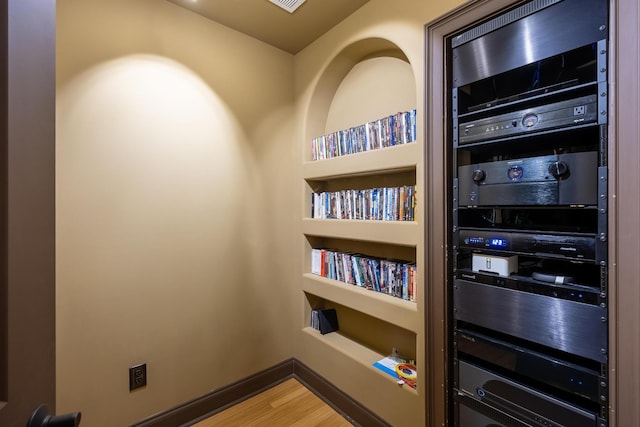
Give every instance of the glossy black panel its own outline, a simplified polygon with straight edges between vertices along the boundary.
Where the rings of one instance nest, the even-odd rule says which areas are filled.
[[[456,320],[464,321],[552,348],[604,363],[607,359],[606,349],[607,345],[607,323],[601,319],[606,319],[607,311],[601,307],[534,294],[461,280],[455,280],[454,285],[454,316]]]
[[[595,0],[565,0],[503,27],[453,49],[453,86],[457,87],[577,48],[607,38],[607,3]]]

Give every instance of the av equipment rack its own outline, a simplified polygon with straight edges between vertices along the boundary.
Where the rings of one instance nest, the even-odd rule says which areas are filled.
[[[607,163],[608,89],[608,2],[604,0],[530,0],[517,4],[446,37],[448,140],[450,145],[449,258],[450,374],[450,418],[453,426],[608,426],[609,366],[608,331],[608,167]]]

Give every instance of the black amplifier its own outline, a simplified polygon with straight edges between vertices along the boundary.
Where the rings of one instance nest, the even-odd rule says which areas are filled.
[[[497,423],[486,422],[495,419],[474,410],[473,405],[464,404],[466,398],[485,405],[495,413],[505,414],[501,418],[501,423],[496,425],[513,426],[558,427],[601,427],[601,423],[598,414],[536,390],[464,361],[458,361],[458,395],[456,401],[463,406],[457,405],[455,417],[457,426],[461,427],[484,426],[493,426]]]
[[[606,307],[562,299],[463,280],[455,279],[453,293],[454,319],[471,324],[567,353],[576,355],[600,363],[607,363],[607,352],[608,328]]]
[[[517,254],[560,259],[586,261],[595,261],[599,259],[596,252],[596,235],[585,233],[564,233],[546,234],[505,230],[460,228],[458,247],[469,249],[476,252],[489,253],[493,252]]]
[[[597,404],[601,404],[600,377],[600,371],[561,359],[555,355],[551,355],[543,353],[500,339],[462,328],[458,328],[454,335],[455,346],[459,358],[472,357],[495,366],[505,372],[516,374],[521,378],[526,378],[532,383],[537,383],[549,386],[580,399],[586,399]]]
[[[492,139],[496,139],[563,127],[594,123],[598,122],[597,105],[597,95],[588,95],[582,97],[561,101],[481,119],[464,122],[460,121],[458,140],[461,145]]]
[[[584,285],[577,282],[572,276],[564,276],[537,272],[533,272],[532,276],[528,276],[517,273],[505,277],[494,274],[473,271],[466,269],[456,269],[454,279],[466,280],[478,283],[516,290],[524,292],[592,305],[599,305],[603,303],[600,288],[593,285]],[[584,269],[585,265],[582,263],[578,265]]]
[[[509,206],[558,205],[571,206],[598,205],[598,152],[580,152],[576,153],[561,154],[467,165],[458,168],[459,206],[491,206],[502,205]]]

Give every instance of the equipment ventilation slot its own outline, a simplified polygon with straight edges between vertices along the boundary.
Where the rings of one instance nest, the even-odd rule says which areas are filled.
[[[497,29],[505,26],[525,17],[535,13],[562,0],[535,0],[501,15],[491,20],[473,28],[457,36],[452,39],[452,48],[455,48],[465,43],[480,37]]]

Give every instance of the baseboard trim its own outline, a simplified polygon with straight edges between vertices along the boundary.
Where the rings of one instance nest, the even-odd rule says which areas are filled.
[[[295,378],[302,383],[319,397],[341,414],[355,426],[389,427],[390,425],[344,393],[308,367],[295,359],[289,359],[265,370],[176,407],[149,417],[134,424],[129,427],[162,427],[189,426],[199,421],[253,396],[290,378]]]
[[[256,374],[211,392],[184,404],[178,406],[167,411],[156,414],[132,425],[129,427],[165,427],[188,426],[205,417],[210,416],[265,390],[293,376],[293,360],[290,359]]]

